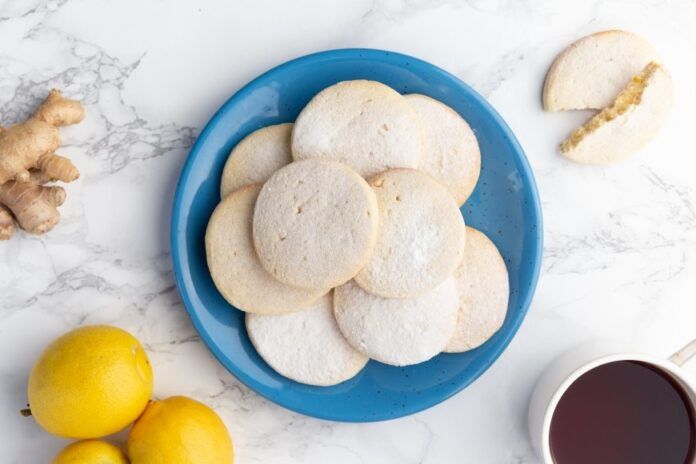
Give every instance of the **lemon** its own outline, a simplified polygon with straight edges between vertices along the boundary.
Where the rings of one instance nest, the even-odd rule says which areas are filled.
[[[28,386],[28,396],[31,413],[40,426],[52,434],[70,438],[93,438],[105,436],[121,430],[138,418],[147,405],[152,393],[152,370],[146,354],[137,339],[122,329],[106,326],[86,326],[69,332],[52,342],[43,352],[30,374]]]
[[[132,464],[233,464],[233,445],[229,434],[223,422],[215,412],[200,402],[182,396],[175,396],[164,400],[151,402],[129,432],[127,448]]]
[[[109,443],[99,440],[84,440],[72,444],[63,449],[53,460],[51,464],[128,464],[128,460],[123,452],[115,446]]]

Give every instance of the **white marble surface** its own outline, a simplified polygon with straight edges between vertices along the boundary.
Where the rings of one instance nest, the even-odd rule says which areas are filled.
[[[69,187],[61,224],[46,237],[19,235],[0,246],[0,432],[3,463],[46,463],[66,441],[51,437],[16,412],[24,405],[26,380],[31,364],[48,340],[79,324],[110,323],[131,330],[148,346],[156,372],[156,395],[187,394],[209,403],[220,412],[234,436],[239,463],[434,463],[535,464],[525,428],[526,403],[536,377],[551,358],[579,341],[608,337],[665,356],[696,335],[696,310],[693,297],[696,274],[696,161],[693,144],[696,96],[696,3],[684,0],[603,1],[495,0],[224,1],[0,0],[0,122],[7,124],[23,118],[51,86],[85,101],[88,117],[81,125],[63,130],[66,153],[82,170],[82,177]],[[352,46],[384,48],[415,55],[449,70],[482,92],[508,121],[525,148],[536,175],[545,214],[545,248],[542,278],[527,321],[500,360],[474,385],[440,406],[405,419],[366,425],[328,423],[297,415],[275,406],[242,386],[217,363],[201,342],[184,311],[172,279],[167,230],[175,182],[190,145],[205,122],[230,94],[262,71],[285,60],[313,51]],[[636,158],[613,168],[589,168],[570,164],[557,155],[554,147],[585,114],[544,114],[540,108],[540,86],[552,57],[573,39],[590,32],[615,27],[631,29],[648,37],[663,55],[676,84],[677,99],[670,121],[656,140]]]

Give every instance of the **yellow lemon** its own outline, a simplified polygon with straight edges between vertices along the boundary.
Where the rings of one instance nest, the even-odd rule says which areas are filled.
[[[145,408],[151,396],[153,380],[151,367],[146,354],[138,340],[122,329],[106,326],[86,326],[67,333],[54,341],[44,350],[29,377],[28,396],[31,413],[37,422],[50,433],[69,438],[97,438],[117,432],[136,420]]]
[[[72,444],[63,449],[53,460],[51,464],[128,464],[128,460],[123,452],[115,446],[109,443],[99,440],[84,440]]]
[[[175,396],[164,400],[151,402],[138,420],[133,426],[129,434],[127,448],[132,464],[233,464],[233,445],[229,434],[223,422],[215,412],[202,403],[185,397]]]

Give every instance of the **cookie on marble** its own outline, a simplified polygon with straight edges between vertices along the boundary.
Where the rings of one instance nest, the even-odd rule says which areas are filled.
[[[667,71],[659,64],[651,62],[623,88],[611,105],[604,109],[592,118],[584,125],[575,130],[561,145],[561,152],[566,158],[578,163],[600,165],[612,164],[624,160],[638,151],[655,137],[665,122],[671,109],[673,96],[673,83]]]
[[[431,175],[449,189],[459,205],[463,205],[474,189],[479,177],[481,165],[481,157],[478,143],[475,135],[465,120],[450,107],[430,97],[419,94],[412,94],[404,96],[418,114],[423,132],[423,157],[419,169]]]
[[[334,312],[339,328],[348,341],[355,349],[376,360],[390,365],[403,366],[415,364],[426,361],[441,352],[451,338],[456,326],[458,299],[454,279],[450,277],[434,289],[416,298],[397,299],[380,297],[367,292],[351,281],[334,290]]]
[[[600,109],[610,105],[622,88],[651,61],[659,62],[660,58],[652,45],[640,36],[630,32],[619,30],[608,30],[583,37],[566,48],[554,61],[547,74],[543,90],[543,107],[549,111],[557,111],[583,109]]]
[[[421,131],[419,121],[415,111],[398,92],[381,83],[367,80],[354,80],[337,83],[319,92],[301,112],[296,121],[292,136],[292,154],[296,160],[318,158],[337,161],[350,166],[361,175],[367,178],[384,170],[397,167],[418,167],[421,159]]]
[[[265,314],[279,314],[300,310],[310,305],[328,292],[328,288],[315,290],[295,287],[278,281],[265,270],[257,257],[252,238],[252,225],[254,205],[261,186],[254,184],[236,190],[227,196],[215,209],[208,223],[205,239],[207,262],[213,281],[222,295],[230,304],[246,312]]]
[[[325,289],[341,285],[357,274],[368,260],[376,243],[379,213],[374,192],[362,177],[348,166],[336,162],[317,159],[310,159],[292,163],[280,169],[265,183],[258,197],[253,220],[253,235],[255,247],[264,268],[277,279],[288,284],[304,288]]]
[[[355,277],[356,283],[368,292],[388,298],[412,298],[423,294],[436,287],[452,274],[461,261],[465,244],[465,224],[457,204],[449,191],[432,177],[422,172],[409,169],[392,169],[377,175],[370,182],[379,203],[379,232],[375,249],[366,265]]]
[[[463,260],[455,272],[454,277],[456,281],[459,301],[457,325],[453,335],[444,351],[453,353],[468,351],[481,345],[498,331],[504,322],[508,308],[509,292],[509,279],[506,265],[495,244],[484,233],[467,226],[465,254]]]
[[[274,172],[291,162],[290,139],[293,123],[286,123],[265,127],[254,131],[237,144],[231,152],[223,170],[220,189],[221,193],[221,198],[225,198],[231,192],[246,185],[265,182]]]
[[[368,358],[353,348],[346,340],[339,330],[332,311],[332,298],[330,292],[319,300],[308,309],[290,314],[274,315],[247,314],[245,322],[248,334],[253,345],[261,357],[278,373],[288,378],[301,383],[319,386],[328,386],[340,383],[357,375],[367,362]]]

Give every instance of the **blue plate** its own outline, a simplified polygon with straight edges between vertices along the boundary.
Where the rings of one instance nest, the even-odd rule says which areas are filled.
[[[424,61],[392,52],[366,49],[346,49],[323,52],[299,58],[274,68],[249,83],[230,98],[208,123],[191,150],[182,172],[174,199],[171,232],[173,266],[178,287],[189,315],[207,346],[229,371],[250,388],[280,405],[303,414],[331,420],[362,422],[390,419],[411,414],[433,406],[463,389],[488,369],[506,347],[520,326],[529,306],[539,274],[542,246],[542,217],[533,175],[521,147],[508,127],[495,110],[477,93],[454,76]],[[229,305],[216,290],[207,269],[204,245],[204,235],[209,217],[219,201],[219,187],[222,170],[231,148],[252,131],[268,125],[293,121],[304,106],[318,91],[337,82],[352,79],[369,79],[382,82],[403,93],[423,93],[443,102],[462,114],[476,133],[482,153],[482,172],[474,193],[461,209],[467,223],[483,231],[495,242],[506,261],[509,272],[511,293],[507,317],[501,330],[480,348],[461,354],[442,354],[425,363],[404,368],[392,367],[373,361],[355,378],[333,387],[313,387],[291,381],[274,372],[256,353],[245,331],[243,313]]]

